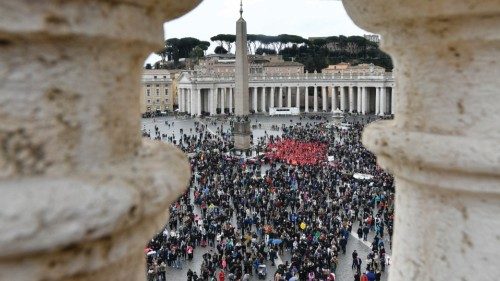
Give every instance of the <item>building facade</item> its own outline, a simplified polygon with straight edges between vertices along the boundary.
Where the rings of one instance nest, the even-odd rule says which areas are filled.
[[[352,65],[348,63],[343,62],[335,65],[330,65],[322,70],[322,73],[329,74],[344,74],[351,75],[349,74],[364,75],[384,75],[386,72],[385,68],[372,64],[364,64]]]
[[[300,63],[291,61],[284,61],[281,55],[248,55],[249,67],[249,74],[265,74],[272,75],[297,74],[304,73],[304,65]],[[235,54],[214,54],[207,56],[203,59],[194,67],[194,70],[201,74],[224,75],[234,75],[235,71]]]
[[[164,111],[169,112],[174,110],[176,91],[175,77],[176,73],[165,69],[145,69],[142,76],[140,100],[140,108],[141,114],[160,112]]]
[[[298,107],[301,113],[329,112],[339,109],[345,112],[367,114],[386,115],[394,113],[394,105],[396,92],[393,73],[338,73],[334,74],[316,73],[307,73],[291,75],[278,75],[250,74],[248,96],[251,112],[264,114],[268,113],[270,108],[281,107]],[[213,75],[201,74],[195,71],[186,71],[181,73],[178,84],[179,111],[194,115],[214,115],[234,112],[234,75]]]

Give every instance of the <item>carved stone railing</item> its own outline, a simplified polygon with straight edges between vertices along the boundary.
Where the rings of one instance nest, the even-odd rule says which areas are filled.
[[[140,135],[139,90],[143,61],[149,53],[160,48],[163,42],[162,23],[192,9],[200,1],[190,0],[143,1],[121,0],[67,1],[41,0],[33,1],[5,0],[0,3],[0,280],[93,280],[141,280],[145,277],[143,248],[147,241],[165,223],[169,204],[185,189],[189,178],[189,169],[185,156],[173,146],[155,142],[143,142]]]
[[[295,82],[310,83],[348,82],[367,81],[378,82],[394,82],[394,77],[392,73],[376,74],[326,74],[316,73],[312,74],[304,73],[306,74],[284,75],[251,74],[249,77],[249,81],[253,83],[279,82],[286,83]],[[199,74],[191,72],[185,72],[191,79],[191,81],[199,83],[234,83],[234,74]]]
[[[396,68],[397,101],[394,121],[377,122],[366,128],[363,139],[366,146],[377,155],[380,164],[394,173],[396,181],[396,206],[390,281],[413,280],[425,281],[453,279],[467,281],[493,279],[500,275],[500,218],[500,91],[500,0],[442,0],[426,1],[404,0],[343,0],[344,5],[355,22],[366,30],[383,35],[382,48],[392,56]]]

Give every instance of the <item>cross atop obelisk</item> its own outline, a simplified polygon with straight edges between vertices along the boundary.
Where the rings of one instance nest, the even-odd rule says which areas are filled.
[[[240,0],[240,18],[242,18],[243,11],[243,7],[242,0]]]

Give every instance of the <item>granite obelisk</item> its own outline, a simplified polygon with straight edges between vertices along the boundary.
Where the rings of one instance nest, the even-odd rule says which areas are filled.
[[[236,50],[235,73],[235,111],[236,119],[233,130],[234,144],[235,149],[241,151],[245,151],[250,149],[250,138],[251,136],[250,123],[248,119],[249,109],[249,69],[247,51],[247,32],[246,21],[242,18],[243,10],[242,2],[240,2],[240,17],[236,23]]]

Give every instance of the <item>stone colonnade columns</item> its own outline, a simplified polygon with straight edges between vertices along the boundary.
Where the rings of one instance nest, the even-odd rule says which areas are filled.
[[[337,94],[336,86],[332,86],[331,88],[332,100],[332,112],[336,110],[337,109],[337,105],[338,101]]]
[[[357,86],[357,113],[361,115],[363,103],[363,99],[362,99],[364,92],[364,87]]]
[[[394,114],[395,110],[396,100],[397,96],[396,91],[396,87],[392,87],[391,90],[391,112],[389,113]]]
[[[261,112],[265,113],[266,111],[266,86],[264,86],[263,88],[262,86],[261,102]]]
[[[299,112],[300,110],[300,86],[297,86],[296,89],[296,107],[299,108]]]
[[[315,85],[314,87],[313,96],[313,111],[316,112],[318,111],[318,86]]]
[[[278,92],[278,105],[280,108],[283,107],[283,88],[284,87],[280,86]]]
[[[177,90],[178,106],[179,112],[183,112],[183,109],[182,90],[183,89],[179,88]]]
[[[221,89],[221,114],[225,114],[225,110],[226,104],[225,105],[226,99],[226,88],[224,87],[222,88]]]
[[[253,93],[252,97],[253,101],[253,109],[256,114],[258,111],[258,106],[257,108],[258,103],[258,99],[257,101],[258,95],[258,87],[253,87]]]
[[[322,109],[323,111],[327,111],[327,88],[328,87],[324,86],[322,88]]]
[[[366,115],[368,111],[369,106],[368,93],[368,88],[364,86],[360,89],[362,89],[362,97],[361,95],[362,100],[362,104],[361,113],[364,115]]]
[[[271,87],[270,100],[270,107],[273,108],[275,107],[275,86],[273,86]]]
[[[208,111],[210,115],[213,115],[213,87],[209,89],[208,90]]]
[[[195,115],[196,113],[196,102],[195,91],[194,86],[191,86],[190,90],[189,88],[189,95],[190,113],[191,115]]]
[[[381,87],[380,90],[380,108],[379,113],[381,116],[385,115],[386,111],[386,98],[387,100],[386,91],[386,87]]]
[[[375,106],[375,114],[378,115],[380,114],[380,87],[376,87],[375,89],[376,89]]]
[[[234,113],[233,102],[234,88],[232,87],[230,88],[229,89],[230,92],[229,97],[229,113]]]
[[[354,97],[354,88],[355,87],[351,86],[348,88],[349,92],[349,112],[351,112],[352,113],[354,109],[355,102]]]
[[[397,101],[394,120],[373,123],[364,130],[363,143],[377,155],[379,164],[394,173],[396,181],[395,224],[390,272],[390,281],[411,279],[424,281],[453,279],[460,280],[484,280],[500,275],[498,244],[500,237],[500,154],[500,131],[497,124],[500,119],[500,101],[498,97],[500,65],[498,61],[500,54],[500,0],[473,1],[469,0],[401,1],[397,0],[347,0],[343,2],[351,18],[364,29],[382,35],[382,48],[392,56],[396,70]]]
[[[202,89],[200,88],[198,88],[197,93],[197,107],[196,114],[197,116],[201,116],[202,112]]]
[[[309,112],[309,86],[306,86],[305,89],[305,108],[304,112],[307,113]]]
[[[187,110],[187,98],[186,89],[184,88],[181,89],[182,97],[182,112],[186,112]]]
[[[289,85],[287,88],[287,107],[292,107],[292,89]]]
[[[346,111],[346,97],[345,88],[344,86],[340,86],[340,110],[342,111]]]
[[[145,280],[144,245],[168,220],[168,207],[183,192],[189,181],[189,167],[186,157],[175,146],[143,139],[140,134],[140,78],[143,62],[149,53],[161,47],[164,21],[177,17],[189,10],[200,1],[123,1],[25,1],[3,0],[0,9],[0,140],[3,145],[0,154],[0,280],[102,281],[113,280]]]

